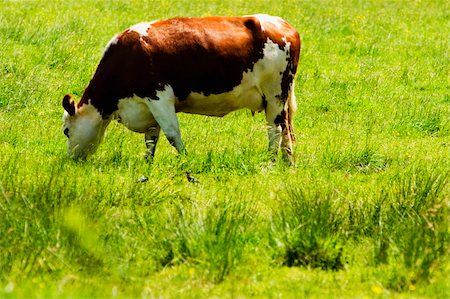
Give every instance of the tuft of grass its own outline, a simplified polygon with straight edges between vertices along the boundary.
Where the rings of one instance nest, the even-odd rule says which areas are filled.
[[[341,270],[344,266],[344,262],[342,251],[345,244],[341,237],[342,230],[341,223],[343,221],[336,207],[335,199],[331,193],[309,192],[299,188],[291,190],[285,198],[282,198],[273,217],[273,232],[275,248],[280,251],[278,247],[282,248],[281,253],[282,264],[289,266],[302,266],[316,268],[335,270]]]
[[[438,110],[432,110],[428,108],[420,106],[420,108],[399,113],[395,118],[395,123],[392,128],[400,135],[408,136],[409,135],[423,135],[434,136],[439,135],[444,136],[448,136],[450,131],[449,124],[450,124],[446,118],[442,116],[443,112]]]
[[[352,148],[344,150],[345,151],[336,148],[340,145],[334,145],[332,146],[328,145],[322,155],[321,162],[325,167],[331,170],[340,170],[348,172],[369,173],[383,171],[388,165],[390,160],[374,148],[366,145],[362,148]]]
[[[428,282],[433,275],[439,269],[438,265],[447,253],[450,246],[450,234],[448,230],[450,223],[449,208],[445,201],[445,189],[448,184],[449,173],[444,173],[439,170],[435,170],[428,167],[419,168],[413,167],[401,175],[393,178],[389,187],[385,187],[371,203],[365,203],[363,208],[358,210],[360,220],[352,224],[364,227],[356,237],[373,239],[373,263],[386,265],[387,271],[394,271],[389,275],[382,278],[387,287],[400,292],[407,290],[409,286],[421,282]]]
[[[413,167],[400,176],[393,178],[389,186],[385,186],[359,204],[345,199],[335,192],[320,193],[309,188],[293,188],[281,199],[272,216],[272,245],[284,265],[337,270],[342,269],[352,258],[353,254],[347,251],[351,245],[367,239],[373,254],[371,258],[366,256],[368,264],[384,267],[390,274],[383,277],[384,286],[399,292],[407,291],[410,285],[426,282],[439,271],[439,265],[450,248],[450,235],[448,228],[450,224],[449,209],[445,202],[445,192],[448,182],[449,174],[427,167]]]
[[[409,175],[395,181],[391,196],[397,200],[391,201],[390,212],[385,222],[391,235],[390,239],[395,240],[392,245],[393,254],[399,256],[403,262],[405,267],[414,273],[410,279],[414,280],[429,280],[432,272],[442,256],[446,254],[450,244],[450,236],[448,230],[450,224],[449,209],[444,200],[443,192],[448,184],[449,172],[443,173],[432,170],[412,169]]]
[[[197,264],[204,268],[205,275],[214,282],[218,283],[222,282],[225,278],[241,261],[245,251],[248,240],[248,230],[251,225],[251,217],[252,211],[245,202],[224,202],[208,202],[206,208],[194,203],[177,204],[173,211],[169,212],[167,228],[170,233],[167,237],[167,248],[168,256],[165,258],[169,265],[181,262],[195,265]]]

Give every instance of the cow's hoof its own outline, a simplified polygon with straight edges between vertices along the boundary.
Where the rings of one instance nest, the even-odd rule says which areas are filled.
[[[149,178],[145,176],[141,176],[136,182],[137,183],[143,183],[147,181],[148,181]]]
[[[194,183],[199,183],[199,180],[192,176],[190,172],[186,172],[186,176],[189,182]]]

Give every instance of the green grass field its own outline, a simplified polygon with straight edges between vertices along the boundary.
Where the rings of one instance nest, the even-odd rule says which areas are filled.
[[[0,298],[11,298],[320,298],[450,298],[450,80],[450,2],[443,0],[415,1],[205,1],[0,0]],[[180,158],[166,140],[161,138],[153,165],[146,164],[144,138],[114,122],[96,154],[83,163],[66,158],[66,139],[62,132],[62,97],[69,92],[79,98],[94,72],[107,42],[113,35],[138,22],[178,16],[235,15],[265,13],[283,17],[298,29],[302,38],[302,57],[296,84],[297,100],[295,166],[273,165],[267,153],[267,136],[263,113],[252,117],[250,111],[239,111],[220,119],[180,114],[181,131],[189,154]],[[194,184],[186,179],[187,170],[199,181]],[[149,177],[147,182],[138,183],[140,176]]]

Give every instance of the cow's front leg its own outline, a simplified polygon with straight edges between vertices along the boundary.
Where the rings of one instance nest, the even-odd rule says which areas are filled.
[[[149,103],[149,107],[156,121],[164,133],[170,144],[176,148],[179,153],[184,153],[186,152],[181,136],[178,120],[176,115],[175,104],[175,97],[165,97],[165,90],[160,97],[159,95],[157,100],[150,99],[148,103]]]
[[[154,157],[157,143],[159,138],[160,128],[159,126],[156,126],[151,128],[146,132],[145,133],[145,141],[147,149],[147,152],[145,156],[146,159],[152,161]]]

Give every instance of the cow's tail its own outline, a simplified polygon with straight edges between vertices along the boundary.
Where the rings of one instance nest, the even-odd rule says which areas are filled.
[[[294,131],[293,120],[297,107],[295,92],[294,83],[292,83],[288,98],[287,105],[287,117],[289,134],[290,134],[292,142],[295,143],[296,139]]]

